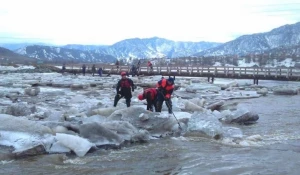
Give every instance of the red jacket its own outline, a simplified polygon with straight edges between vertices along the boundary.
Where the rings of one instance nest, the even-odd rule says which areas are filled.
[[[173,93],[174,87],[174,85],[170,85],[167,83],[167,79],[163,79],[159,81],[158,82],[156,86],[158,86],[156,87],[163,90],[161,91],[165,97],[166,98],[170,98],[172,93]]]
[[[156,99],[157,95],[157,91],[156,88],[151,88],[144,90],[144,97],[147,97],[145,98],[149,97],[150,99],[148,100],[152,100],[152,101]]]

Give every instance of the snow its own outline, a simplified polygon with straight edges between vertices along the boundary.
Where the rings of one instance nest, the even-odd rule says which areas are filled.
[[[292,58],[287,58],[279,62],[278,61],[274,59],[271,63],[266,64],[264,67],[268,67],[272,68],[284,66],[285,67],[294,67],[297,62],[293,61]],[[247,63],[246,64],[245,59],[241,59],[239,60],[238,61],[238,66],[236,66],[229,64],[225,64],[226,67],[249,67],[258,66],[259,68],[259,62],[258,62],[251,60],[251,62]],[[214,62],[216,63],[212,66],[223,66],[223,64],[219,62]]]
[[[35,69],[35,67],[34,66],[20,65],[18,67],[8,66],[1,66],[0,64],[0,70],[2,70],[7,71],[5,70],[12,71],[16,70],[29,69]]]

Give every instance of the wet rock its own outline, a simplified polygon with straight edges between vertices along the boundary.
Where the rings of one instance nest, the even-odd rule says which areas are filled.
[[[256,123],[259,118],[258,114],[250,112],[246,112],[246,113],[230,121],[232,122],[229,123],[234,123],[243,124],[247,125]]]
[[[22,158],[30,156],[34,156],[38,155],[45,154],[47,153],[43,145],[38,145],[34,147],[29,149],[17,152],[13,152],[13,157],[16,158]]]

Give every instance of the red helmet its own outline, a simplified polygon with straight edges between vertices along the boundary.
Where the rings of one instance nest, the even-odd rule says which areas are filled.
[[[138,97],[139,100],[143,100],[144,99],[143,94],[139,94]]]
[[[126,72],[121,72],[121,76],[127,75]]]

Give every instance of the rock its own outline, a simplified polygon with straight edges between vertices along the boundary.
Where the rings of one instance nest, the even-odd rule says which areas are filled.
[[[22,158],[30,156],[34,156],[39,155],[46,154],[46,151],[43,145],[38,145],[34,147],[23,151],[13,152],[13,157],[16,158]]]
[[[246,112],[246,113],[230,121],[232,122],[229,123],[234,123],[243,124],[247,125],[256,123],[256,122],[259,118],[258,114],[250,112]]]

